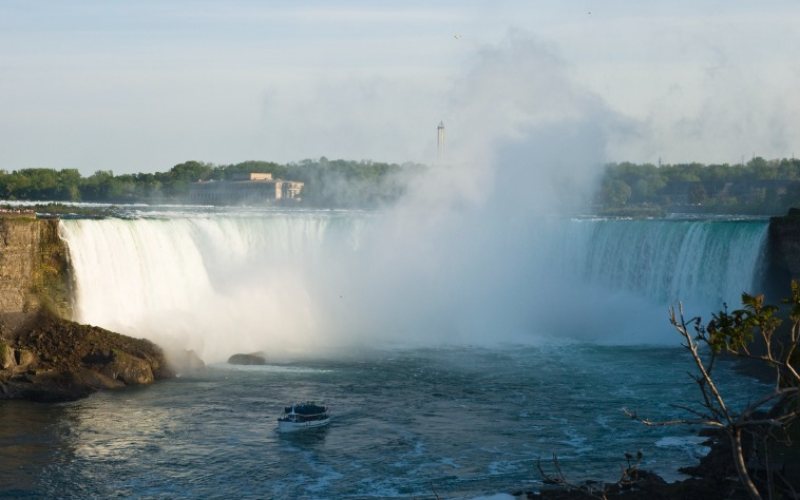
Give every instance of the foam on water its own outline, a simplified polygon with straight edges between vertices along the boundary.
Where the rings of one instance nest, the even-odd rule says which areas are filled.
[[[170,348],[193,349],[207,362],[221,361],[232,353],[262,351],[283,359],[385,346],[541,344],[588,341],[614,344],[671,343],[674,339],[663,312],[671,304],[681,299],[691,315],[719,309],[724,301],[735,305],[743,291],[758,291],[767,225],[766,221],[692,220],[633,221],[535,218],[513,231],[486,235],[462,245],[468,225],[433,234],[418,228],[397,227],[389,214],[354,212],[224,211],[188,215],[181,212],[151,218],[61,221],[61,232],[68,245],[76,283],[75,319],[150,340]]]
[[[333,370],[329,369],[322,369],[307,367],[303,367],[280,365],[272,365],[268,364],[262,365],[239,365],[224,363],[214,363],[209,365],[209,367],[213,368],[236,371],[268,372],[289,373],[315,373],[320,374],[333,372]]]
[[[432,483],[442,498],[469,498],[542,486],[535,464],[540,459],[545,470],[551,470],[553,453],[570,479],[615,479],[626,452],[644,451],[644,467],[671,479],[679,468],[694,462],[699,443],[681,428],[650,428],[631,421],[620,409],[623,405],[657,421],[680,415],[670,403],[693,406],[697,390],[685,374],[689,361],[680,348],[575,345],[507,349],[450,348],[385,351],[368,359],[298,362],[275,369],[242,369],[220,362],[193,376],[163,382],[148,388],[98,394],[86,400],[42,410],[41,406],[0,404],[0,417],[16,430],[14,435],[0,434],[0,441],[15,466],[0,469],[0,481],[27,498],[60,498],[71,500],[120,496],[136,500],[159,498],[303,498],[331,500],[430,497]],[[285,405],[298,400],[323,400],[334,407],[332,424],[315,432],[284,435],[274,430]],[[719,365],[718,381],[733,409],[760,391],[760,384],[734,375],[730,366]],[[622,384],[629,388],[624,397],[615,391]]]
[[[666,436],[658,440],[654,445],[661,447],[672,447],[684,450],[690,458],[699,458],[706,455],[710,451],[709,447],[704,444],[708,442],[708,437],[693,435],[686,435],[682,436]]]

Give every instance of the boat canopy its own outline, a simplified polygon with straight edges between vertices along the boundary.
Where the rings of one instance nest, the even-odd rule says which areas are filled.
[[[284,408],[284,413],[294,413],[302,415],[311,415],[324,413],[328,410],[326,406],[319,405],[309,402],[297,404]]]

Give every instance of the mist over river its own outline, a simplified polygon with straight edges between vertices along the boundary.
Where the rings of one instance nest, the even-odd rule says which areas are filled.
[[[99,393],[79,402],[52,405],[0,402],[0,488],[4,498],[134,499],[283,498],[345,499],[430,497],[465,498],[539,487],[536,459],[547,462],[555,453],[569,477],[615,479],[626,452],[643,451],[644,466],[670,479],[704,452],[695,428],[647,428],[628,419],[620,409],[624,406],[656,420],[682,415],[670,403],[691,405],[699,394],[686,374],[690,362],[668,322],[667,306],[682,299],[689,314],[707,314],[760,288],[767,223],[763,220],[704,219],[624,220],[508,214],[489,223],[467,217],[399,217],[391,212],[231,209],[200,207],[122,207],[116,219],[62,219],[60,231],[68,246],[75,284],[75,319],[159,343],[169,349],[192,349],[209,364],[207,369],[149,387]],[[329,403],[335,419],[327,429],[291,436],[276,433],[277,419],[284,404],[308,399]],[[761,389],[756,381],[736,376],[727,362],[719,368],[722,386],[745,402]],[[269,365],[237,368],[224,362],[232,353],[264,351]]]
[[[768,223],[764,220],[627,220],[531,216],[519,213],[487,218],[467,213],[436,220],[416,219],[415,214],[385,212],[236,210],[199,207],[125,212],[126,218],[62,220],[60,233],[68,245],[75,281],[75,319],[136,337],[145,337],[167,347],[195,350],[206,362],[224,361],[233,353],[265,350],[273,360],[351,352],[364,347],[464,345],[541,344],[568,341],[587,341],[605,344],[677,344],[677,337],[667,322],[667,306],[682,300],[690,314],[705,314],[727,303],[737,305],[743,291],[758,292]]]

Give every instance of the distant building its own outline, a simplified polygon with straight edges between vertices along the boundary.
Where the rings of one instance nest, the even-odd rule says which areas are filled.
[[[271,173],[237,174],[231,181],[203,181],[192,183],[189,192],[190,202],[198,204],[224,205],[263,204],[278,200],[299,200],[304,183],[300,182],[282,180],[273,178]]]

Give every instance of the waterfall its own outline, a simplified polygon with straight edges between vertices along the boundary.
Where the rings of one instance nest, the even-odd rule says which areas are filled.
[[[588,250],[583,262],[583,278],[613,289],[623,289],[661,301],[676,301],[701,302],[708,306],[719,308],[725,300],[737,306],[742,292],[754,292],[755,280],[761,275],[761,259],[768,225],[764,222],[732,221],[604,221],[594,225],[594,229],[584,244]]]
[[[667,324],[666,307],[680,300],[702,315],[721,308],[723,301],[737,307],[742,292],[756,292],[767,223],[760,221],[594,220],[554,218],[509,221],[503,224],[437,226],[435,231],[419,230],[425,221],[399,223],[386,215],[357,212],[286,212],[243,216],[226,214],[129,219],[63,220],[59,229],[69,249],[75,281],[75,320],[150,339],[166,347],[192,348],[208,361],[224,359],[232,353],[262,350],[272,354],[328,353],[361,345],[443,343],[548,342],[567,339],[628,343],[677,341]]]

